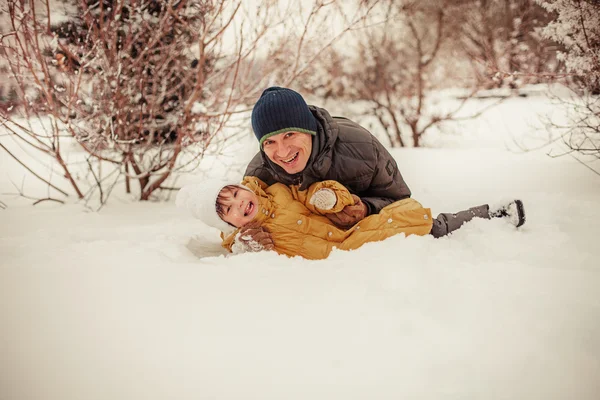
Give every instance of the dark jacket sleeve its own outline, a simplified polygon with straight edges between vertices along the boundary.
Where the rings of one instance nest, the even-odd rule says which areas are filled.
[[[374,170],[371,182],[367,191],[361,193],[361,200],[368,206],[368,215],[379,213],[382,208],[396,201],[411,197],[411,193],[402,176],[395,161],[391,155],[376,138],[373,137]]]

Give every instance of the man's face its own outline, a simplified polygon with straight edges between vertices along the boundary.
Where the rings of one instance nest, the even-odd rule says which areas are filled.
[[[221,208],[222,212],[221,218],[226,222],[238,228],[247,224],[253,220],[258,211],[258,198],[253,192],[239,187],[229,188],[225,187],[219,194],[218,204]]]
[[[284,169],[289,174],[294,174],[303,171],[306,166],[312,151],[312,135],[305,133],[291,131],[275,135],[270,137],[263,142],[263,150],[269,159]]]

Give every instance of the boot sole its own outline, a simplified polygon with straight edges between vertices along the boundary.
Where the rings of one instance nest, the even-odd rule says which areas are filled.
[[[521,226],[525,223],[526,219],[523,202],[520,200],[514,200],[515,204],[517,208],[518,216],[519,220],[517,225],[516,226],[517,228]]]

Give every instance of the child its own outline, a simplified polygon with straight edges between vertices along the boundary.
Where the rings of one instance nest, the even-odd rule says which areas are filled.
[[[440,214],[436,220],[432,219],[430,209],[424,208],[416,200],[409,198],[398,201],[385,207],[377,214],[370,215],[346,231],[338,228],[324,215],[341,211],[345,206],[354,204],[354,199],[345,187],[334,181],[324,181],[313,184],[306,191],[299,191],[297,186],[288,186],[278,183],[268,186],[256,177],[249,176],[244,178],[242,184],[228,184],[223,181],[209,181],[184,187],[177,195],[177,205],[186,207],[198,218],[207,224],[222,231],[223,247],[235,253],[244,238],[240,237],[239,229],[250,225],[263,227],[271,234],[272,247],[277,253],[292,256],[301,256],[308,259],[325,259],[334,247],[343,250],[353,250],[368,242],[379,241],[400,233],[422,235],[431,234],[438,238],[459,228],[461,224],[475,217],[491,218],[518,215],[512,222],[517,226],[523,225],[525,219],[522,204],[519,199],[495,213],[489,213],[487,205],[474,208],[455,214]],[[258,251],[264,248],[255,241],[254,247],[251,251]]]

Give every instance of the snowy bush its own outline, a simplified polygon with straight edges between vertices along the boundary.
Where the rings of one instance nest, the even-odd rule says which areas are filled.
[[[210,91],[205,78],[215,71],[216,47],[207,42],[211,40],[218,42],[219,37],[214,37],[222,25],[214,20],[218,4],[193,0],[175,2],[163,0],[142,1],[138,3],[127,3],[110,0],[95,1],[87,0],[78,4],[80,17],[52,28],[58,45],[54,55],[72,93],[61,93],[63,117],[68,119],[70,132],[86,150],[97,157],[125,167],[127,181],[133,175],[140,185],[140,198],[145,201],[166,179],[176,166],[176,159],[181,152],[194,143],[204,144],[214,136],[218,123],[203,113],[191,112],[196,101],[204,101]],[[200,121],[209,122],[201,125],[207,130],[198,129]],[[200,41],[198,50],[192,47]],[[83,84],[77,86],[79,78]]]
[[[585,155],[600,157],[600,2],[596,1],[572,0],[538,0],[543,7],[555,14],[556,18],[545,27],[542,32],[545,36],[552,39],[564,46],[564,50],[558,53],[558,58],[564,61],[567,72],[573,75],[578,83],[575,93],[570,100],[562,100],[569,109],[569,122],[565,124],[552,123],[552,128],[560,130],[564,142],[569,149]]]
[[[163,188],[172,174],[202,158],[208,148],[224,138],[224,132],[233,114],[244,108],[263,88],[262,77],[249,79],[246,71],[261,40],[277,19],[272,16],[272,3],[257,8],[252,20],[252,29],[243,30],[232,23],[241,8],[241,2],[233,0],[143,0],[127,2],[112,0],[43,0],[28,2],[12,0],[0,7],[10,22],[10,31],[2,37],[2,49],[12,77],[18,82],[20,100],[12,105],[22,105],[17,116],[3,115],[13,135],[26,135],[29,142],[60,163],[65,159],[60,153],[60,140],[69,134],[89,155],[91,186],[97,186],[102,204],[117,181],[124,181],[129,193],[131,180],[139,183],[138,199],[148,200],[154,192]],[[18,120],[43,119],[49,115],[54,123],[44,135],[19,124]],[[68,172],[68,167],[64,161],[61,165],[80,198],[88,197],[80,186],[90,186]],[[106,164],[101,175],[100,163]]]
[[[8,15],[11,27],[8,36],[2,36],[2,50],[9,63],[10,74],[18,81],[20,101],[12,102],[11,107],[21,105],[17,116],[1,114],[11,127],[13,136],[25,132],[33,144],[41,139],[39,133],[22,125],[17,128],[18,119],[44,118],[49,115],[54,123],[36,148],[61,163],[60,142],[67,135],[75,139],[88,155],[86,159],[90,169],[82,190],[77,178],[70,173],[66,161],[61,164],[79,198],[89,197],[89,193],[99,193],[103,203],[116,183],[124,181],[127,192],[132,191],[131,181],[139,184],[138,199],[156,198],[156,190],[173,190],[174,173],[191,170],[209,152],[215,153],[249,127],[249,121],[232,117],[248,111],[264,89],[271,84],[291,85],[299,75],[308,73],[313,60],[334,41],[362,19],[371,7],[358,5],[355,17],[343,23],[342,28],[324,43],[317,43],[334,7],[341,10],[341,1],[315,2],[308,8],[298,3],[284,9],[274,0],[253,4],[240,0],[134,0],[127,2],[112,0],[37,0],[30,2],[11,0],[0,6],[1,16]]]
[[[537,0],[543,7],[556,14],[556,18],[542,30],[543,35],[563,45],[566,50],[558,52],[558,57],[565,62],[567,71],[576,75],[581,81],[586,89],[594,94],[600,94],[600,2],[596,1],[572,0]]]

